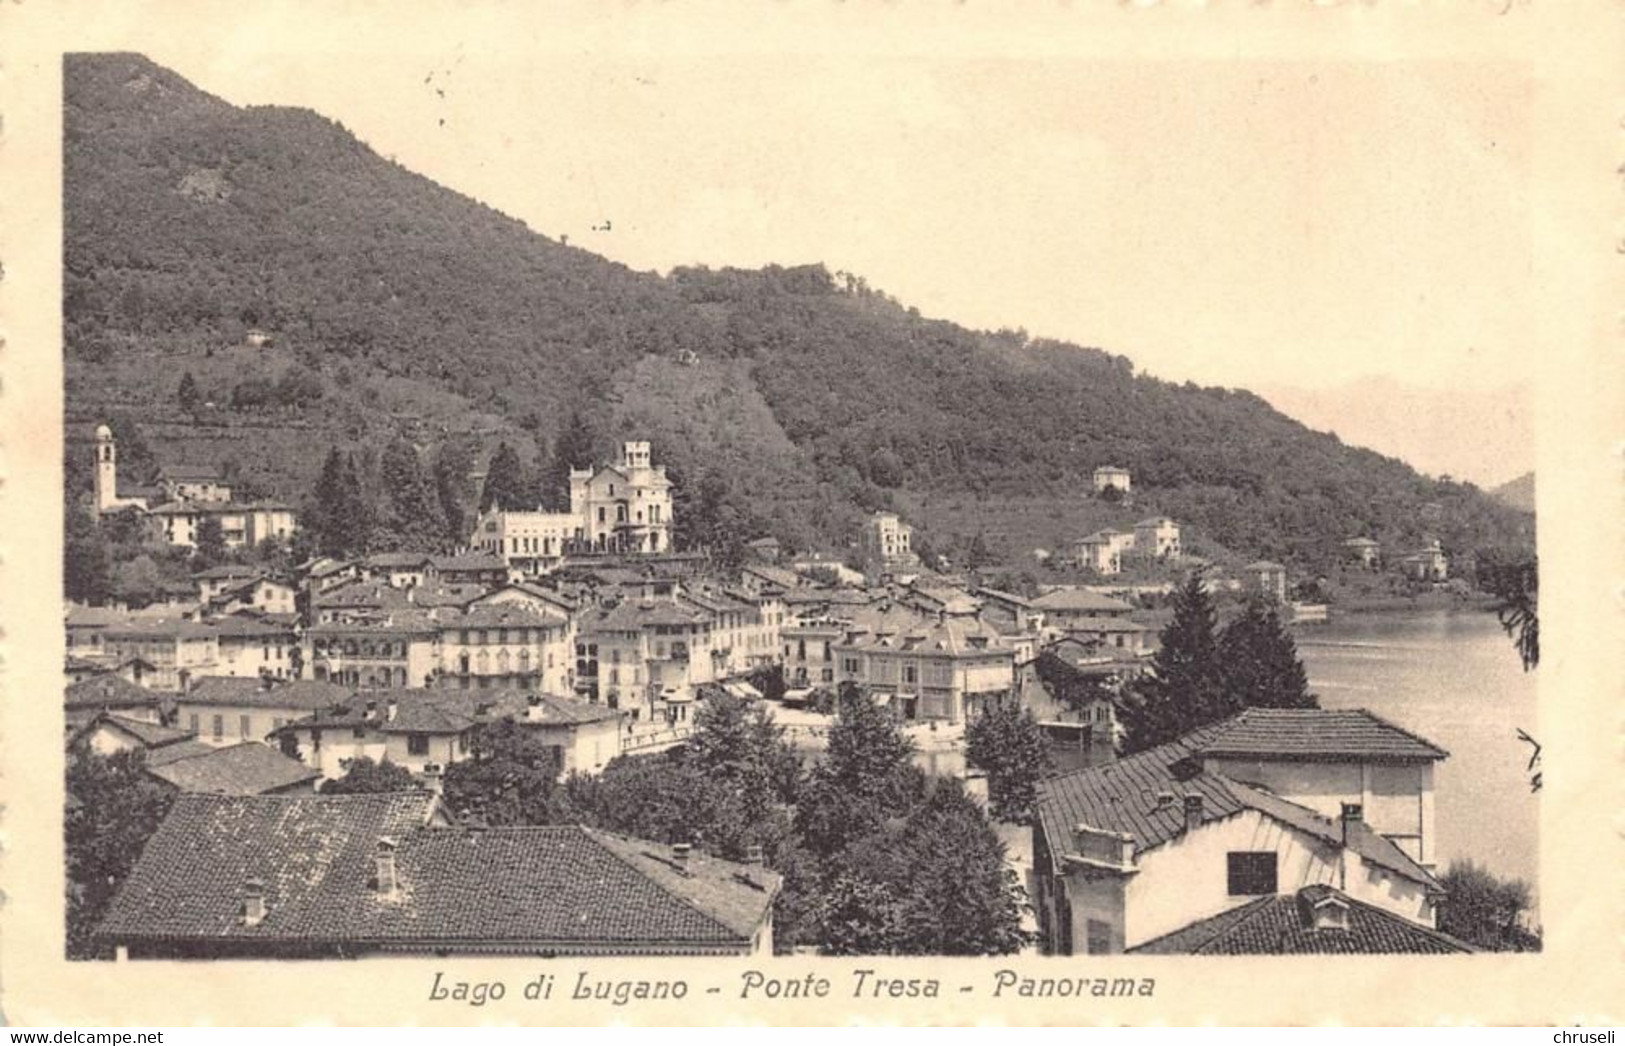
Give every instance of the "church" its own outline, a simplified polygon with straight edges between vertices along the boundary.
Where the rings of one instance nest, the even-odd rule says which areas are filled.
[[[172,465],[160,467],[156,485],[119,484],[117,444],[110,427],[98,424],[95,435],[96,468],[93,481],[97,519],[119,512],[133,511],[139,513],[151,538],[182,548],[194,548],[205,519],[213,518],[219,521],[224,544],[229,548],[251,547],[267,539],[288,540],[297,529],[297,515],[291,507],[274,501],[239,502],[233,499],[233,489],[214,466]]]

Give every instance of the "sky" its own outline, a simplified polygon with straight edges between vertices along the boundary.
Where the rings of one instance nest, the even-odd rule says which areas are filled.
[[[817,262],[856,274],[926,314],[981,328],[1016,327],[1126,355],[1143,371],[1173,380],[1281,391],[1315,427],[1330,427],[1349,410],[1314,413],[1325,392],[1359,395],[1377,379],[1469,401],[1517,396],[1531,370],[1530,85],[1497,65],[1443,62],[1221,61],[1166,63],[922,53],[698,53],[654,47],[481,47],[474,36],[412,53],[263,53],[246,40],[205,53],[151,49],[150,56],[232,103],[307,106],[341,122],[379,152],[552,235],[644,270]],[[1505,481],[1533,463],[1533,442],[1485,465],[1468,453],[1479,434],[1432,426],[1420,436],[1375,423],[1368,444],[1483,483]]]

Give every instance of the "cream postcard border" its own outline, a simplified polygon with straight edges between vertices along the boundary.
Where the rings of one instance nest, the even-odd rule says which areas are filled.
[[[1055,1024],[1395,1024],[1618,1023],[1625,1018],[1625,788],[1622,783],[1621,625],[1625,599],[1621,277],[1625,264],[1625,90],[1625,6],[1593,0],[1418,2],[1412,0],[1027,4],[794,0],[784,3],[387,3],[272,0],[255,3],[0,0],[0,427],[0,705],[4,852],[0,859],[0,1011],[9,1025],[742,1023]],[[1163,63],[1174,77],[1181,62],[1271,60],[1498,63],[1534,85],[1531,218],[1538,343],[1539,528],[1545,656],[1539,672],[1540,737],[1546,751],[1539,879],[1547,949],[1540,955],[1222,960],[1197,958],[630,960],[387,960],[362,963],[68,963],[63,960],[61,673],[61,56],[63,52],[209,48],[319,51],[338,61],[390,48],[440,54],[454,38],[475,48],[715,55],[791,53],[994,56]],[[517,987],[544,970],[571,980],[579,969],[598,977],[686,977],[693,987],[683,1003],[605,1004],[517,1001]],[[993,973],[1002,967],[1042,976],[1155,977],[1155,998],[992,999]],[[790,978],[815,971],[835,982],[832,997],[807,1003],[744,1003],[738,997],[741,972],[752,967]],[[850,999],[851,971],[863,967],[896,977],[941,976],[945,997],[927,1002]],[[481,1009],[427,1002],[435,969],[461,979],[505,979],[510,998]]]

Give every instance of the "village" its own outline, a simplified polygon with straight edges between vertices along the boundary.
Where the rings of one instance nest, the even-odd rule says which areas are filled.
[[[792,550],[755,539],[743,564],[725,570],[702,548],[676,548],[672,484],[649,442],[624,441],[617,459],[570,471],[568,512],[492,502],[476,516],[463,549],[313,557],[280,572],[229,553],[290,540],[302,526],[297,510],[277,500],[238,501],[218,469],[166,464],[151,487],[121,484],[113,431],[97,426],[93,496],[97,519],[133,525],[154,545],[193,550],[208,532],[229,554],[145,606],[68,604],[65,615],[67,743],[71,762],[138,755],[142,780],[163,795],[167,812],[94,930],[119,957],[288,957],[477,951],[537,954],[770,954],[787,873],[760,844],[723,848],[702,839],[641,838],[594,826],[466,816],[447,795],[506,730],[551,753],[550,778],[578,783],[707,744],[706,715],[764,723],[808,766],[829,758],[854,701],[885,719],[930,778],[951,778],[992,815],[1011,814],[1001,764],[976,752],[976,725],[1015,716],[1043,739],[1029,802],[997,825],[1023,913],[1007,948],[1054,955],[1140,953],[1461,952],[1473,947],[1440,930],[1433,770],[1444,749],[1367,711],[1233,704],[1219,720],[1150,739],[1128,721],[1180,602],[1198,592],[1234,617],[1307,628],[1327,614],[1279,563],[1212,564],[1186,552],[1179,522],[1162,514],[1080,536],[1061,556],[1077,582],[1017,586],[916,555],[911,524],[896,511],[871,514],[846,550]],[[1376,536],[1345,537],[1347,567],[1442,588],[1453,564],[1436,540],[1388,557]],[[1131,474],[1102,464],[1082,497],[1133,506]],[[393,767],[396,789],[361,788],[359,772]],[[69,823],[95,813],[69,786]],[[862,950],[804,937],[798,950]]]

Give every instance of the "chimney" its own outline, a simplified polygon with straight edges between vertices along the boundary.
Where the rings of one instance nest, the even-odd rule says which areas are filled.
[[[672,846],[673,857],[682,873],[686,875],[690,874],[688,870],[688,864],[692,847],[690,843],[677,843]]]
[[[1156,801],[1155,810],[1159,811],[1167,809],[1174,805],[1176,798],[1174,793],[1166,791],[1156,793]]]
[[[763,864],[764,860],[763,848],[759,845],[753,845],[747,847],[744,856],[743,863],[749,865],[759,865]]]
[[[396,872],[395,853],[397,845],[393,837],[383,836],[378,839],[375,851],[375,888],[380,897],[393,898],[396,894],[398,887]]]
[[[263,880],[256,878],[245,881],[242,920],[244,926],[250,927],[259,925],[266,917],[266,888]]]
[[[1339,855],[1338,870],[1340,889],[1346,889],[1347,871],[1347,855],[1351,826],[1363,822],[1363,808],[1361,804],[1345,802],[1341,804],[1340,828],[1342,851]]]
[[[1183,804],[1185,832],[1191,832],[1199,828],[1203,821],[1204,807],[1204,797],[1199,794],[1186,794],[1183,799]]]
[[[1317,932],[1334,931],[1347,931],[1350,927],[1350,904],[1344,896],[1323,886],[1310,886],[1300,891],[1297,897],[1300,921],[1304,928]]]

